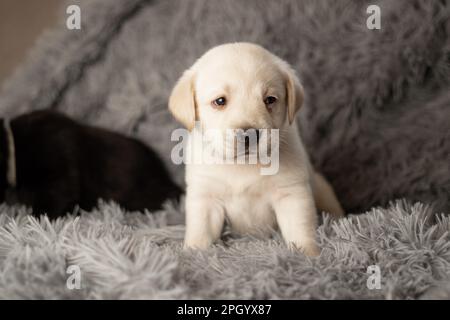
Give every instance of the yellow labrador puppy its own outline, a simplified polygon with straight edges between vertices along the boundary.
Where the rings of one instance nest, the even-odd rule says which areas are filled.
[[[344,213],[331,187],[322,176],[314,172],[298,132],[295,116],[303,102],[303,89],[293,69],[285,62],[258,45],[247,43],[234,43],[221,45],[210,50],[182,75],[172,92],[169,103],[170,110],[176,119],[185,125],[191,132],[215,129],[222,132],[231,129],[256,129],[277,130],[278,142],[268,146],[271,153],[278,153],[279,163],[275,174],[261,174],[261,167],[266,166],[259,161],[255,163],[189,163],[186,169],[187,192],[186,199],[186,225],[185,248],[205,249],[219,239],[226,219],[237,232],[252,234],[272,230],[278,226],[287,244],[291,247],[301,249],[306,255],[317,256],[320,252],[315,239],[317,223],[316,207],[340,218]],[[191,139],[200,143],[201,135],[192,134]],[[276,136],[267,134],[265,141],[275,141]],[[216,139],[216,146],[223,146],[224,142]],[[257,134],[256,145],[264,139]],[[187,152],[195,153],[191,143]],[[248,158],[249,154],[247,144],[244,155]]]

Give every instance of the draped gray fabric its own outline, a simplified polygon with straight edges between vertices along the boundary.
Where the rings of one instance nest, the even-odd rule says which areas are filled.
[[[298,71],[306,91],[306,102],[297,119],[314,166],[328,177],[347,211],[358,215],[336,224],[326,222],[319,230],[320,242],[324,250],[321,257],[312,261],[283,247],[277,235],[271,240],[243,238],[227,233],[222,244],[204,253],[181,253],[180,249],[183,233],[183,208],[170,206],[152,218],[135,214],[126,215],[113,204],[102,204],[97,211],[84,215],[76,223],[73,217],[52,224],[30,220],[17,213],[18,208],[0,207],[0,297],[59,298],[291,298],[417,298],[421,296],[445,296],[450,288],[446,283],[450,268],[448,219],[439,215],[450,211],[450,2],[429,0],[375,1],[283,0],[279,1],[241,0],[94,0],[81,2],[82,31],[68,31],[63,19],[58,27],[42,36],[26,62],[0,91],[0,115],[9,117],[35,109],[54,108],[85,122],[105,127],[138,137],[159,152],[177,181],[183,183],[183,167],[172,164],[170,133],[178,125],[167,112],[168,95],[177,77],[205,51],[214,45],[235,41],[248,41],[260,44],[286,60]],[[85,273],[83,290],[67,290],[65,269],[71,260],[80,264]],[[380,265],[382,276],[382,290],[369,290],[366,285],[368,265]],[[368,30],[366,8],[371,3],[381,7],[381,30]],[[31,264],[31,269],[23,269],[23,263]],[[32,285],[23,281],[30,278]]]

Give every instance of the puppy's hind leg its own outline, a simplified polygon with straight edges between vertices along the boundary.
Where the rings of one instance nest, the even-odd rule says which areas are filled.
[[[313,175],[313,193],[315,202],[317,207],[320,211],[324,211],[329,213],[335,218],[339,218],[344,217],[345,213],[337,198],[337,197],[332,187],[328,182],[320,173],[314,172]]]

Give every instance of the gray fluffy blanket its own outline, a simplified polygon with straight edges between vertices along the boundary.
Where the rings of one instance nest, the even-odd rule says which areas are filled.
[[[325,216],[317,234],[322,251],[321,257],[311,259],[286,249],[277,233],[270,239],[257,239],[225,232],[221,243],[205,252],[184,252],[180,250],[184,231],[183,205],[168,203],[163,211],[154,213],[126,213],[113,203],[100,203],[95,211],[50,222],[44,216],[37,220],[27,217],[27,208],[0,206],[0,298],[69,298],[128,299],[132,298],[337,299],[406,299],[450,297],[450,160],[450,3],[445,0],[369,1],[381,6],[382,30],[368,30],[366,25],[368,1],[284,0],[279,1],[239,0],[94,0],[81,2],[82,31],[68,31],[63,18],[57,27],[43,35],[27,61],[5,85],[0,93],[0,115],[9,117],[34,109],[55,108],[85,122],[114,129],[137,137],[159,151],[178,183],[183,183],[183,169],[170,162],[170,131],[178,126],[167,111],[167,98],[176,78],[204,51],[217,44],[233,41],[249,41],[259,43],[290,62],[301,76],[306,92],[306,104],[298,117],[304,139],[315,166],[330,179],[350,217],[336,223]],[[72,265],[79,266],[81,289],[69,289],[67,268]],[[380,287],[370,289],[371,274],[366,272],[370,265],[380,271]]]

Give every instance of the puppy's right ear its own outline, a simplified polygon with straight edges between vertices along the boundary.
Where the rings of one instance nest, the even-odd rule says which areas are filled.
[[[172,91],[171,95],[169,99],[169,109],[175,118],[185,126],[189,131],[193,129],[195,124],[196,116],[196,106],[194,86],[194,72],[191,70],[187,70],[178,81]]]

